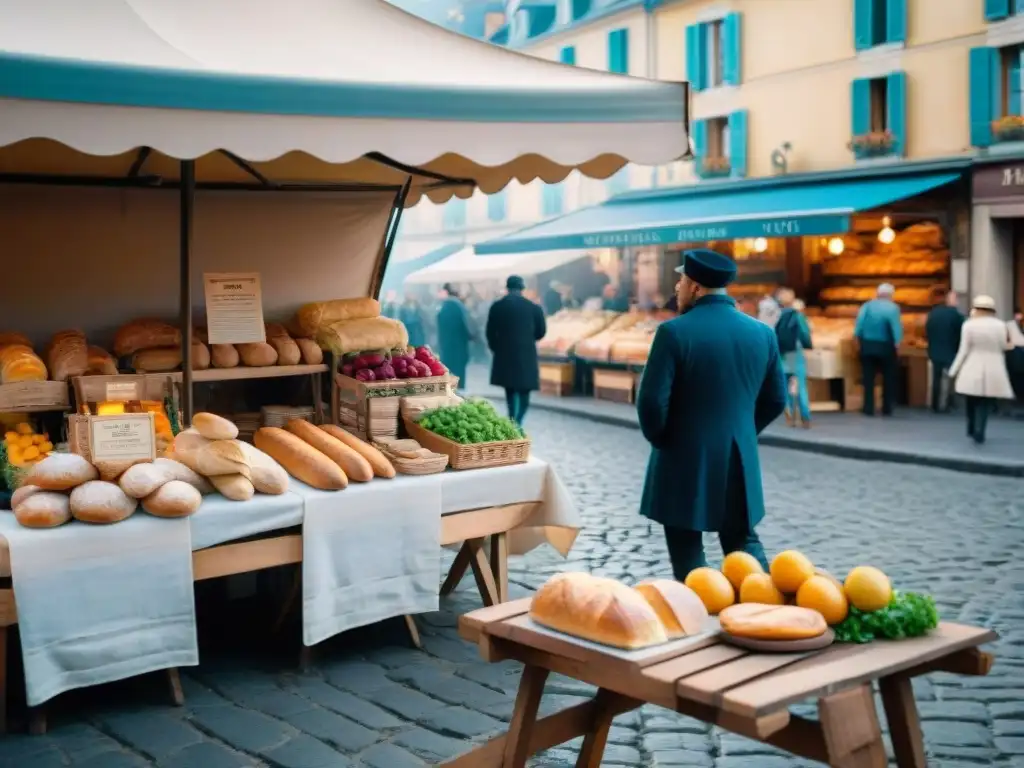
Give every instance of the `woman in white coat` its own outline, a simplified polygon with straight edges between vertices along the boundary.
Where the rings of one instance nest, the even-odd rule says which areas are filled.
[[[1012,347],[1006,324],[997,318],[994,300],[990,296],[980,295],[973,299],[971,316],[962,326],[959,350],[948,374],[955,379],[955,391],[965,397],[968,427],[968,435],[978,444],[984,443],[988,417],[993,409],[996,399],[1013,399],[1014,395],[1007,369],[1005,352]]]

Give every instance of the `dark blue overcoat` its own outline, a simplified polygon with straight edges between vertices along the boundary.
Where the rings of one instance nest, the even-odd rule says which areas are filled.
[[[740,312],[731,298],[720,294],[700,298],[690,311],[659,326],[639,389],[637,407],[641,430],[652,446],[641,502],[641,514],[664,525],[699,531],[717,531],[743,523],[731,516],[747,513],[751,530],[765,515],[757,435],[784,411],[786,397],[785,382],[775,334],[770,327]],[[727,510],[727,491],[732,460],[742,463],[732,476],[744,478],[746,510]]]
[[[473,324],[466,307],[458,298],[448,297],[442,303],[437,316],[438,350],[441,360],[451,373],[459,378],[458,388],[465,388],[467,365],[469,361],[469,346],[474,334]]]

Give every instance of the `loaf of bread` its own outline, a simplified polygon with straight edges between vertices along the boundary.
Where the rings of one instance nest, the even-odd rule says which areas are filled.
[[[140,460],[116,461],[103,461],[93,462],[99,474],[99,479],[108,482],[116,482],[128,469],[137,464],[149,462],[141,458]]]
[[[242,365],[252,367],[265,367],[277,364],[278,360],[278,352],[269,344],[261,342],[256,342],[235,345],[240,357]]]
[[[99,480],[87,482],[75,488],[70,494],[70,510],[73,517],[82,522],[97,524],[108,524],[122,521],[134,513],[138,505],[137,500],[129,496],[116,484]]]
[[[62,453],[52,453],[32,467],[25,478],[22,484],[35,486],[47,491],[66,491],[84,483],[98,478],[98,471],[90,462],[78,454]]]
[[[154,460],[152,465],[166,472],[171,480],[177,480],[188,483],[203,495],[213,493],[213,487],[207,479],[184,464],[169,457],[161,457]]]
[[[136,319],[121,327],[116,333],[113,345],[114,353],[119,357],[124,357],[132,355],[137,351],[155,348],[167,348],[176,347],[180,350],[182,340],[180,330],[174,326],[162,321],[154,319]]]
[[[408,346],[408,333],[404,325],[397,320],[385,316],[334,323],[323,326],[317,332],[316,340],[320,347],[338,354],[346,354],[371,349],[394,349]]]
[[[302,359],[302,353],[297,343],[290,336],[284,326],[274,323],[269,323],[265,329],[267,342],[277,351],[277,365],[298,365]]]
[[[205,370],[209,368],[211,364],[211,354],[209,349],[204,343],[194,340],[191,346],[192,353],[191,356],[191,366],[193,370]]]
[[[396,470],[390,461],[382,452],[372,445],[345,430],[339,426],[330,424],[320,425],[319,428],[358,453],[369,463],[375,476],[388,479],[395,478]]]
[[[614,580],[581,573],[557,574],[547,581],[534,596],[529,615],[537,623],[558,631],[593,642],[624,649],[633,650],[667,642],[668,635],[655,610],[639,592]]]
[[[37,486],[31,485],[22,485],[14,491],[11,498],[11,509],[15,508],[30,496],[43,490]]]
[[[12,344],[0,348],[0,383],[5,384],[34,381],[47,381],[47,369],[42,359],[36,355],[30,346],[19,344]]]
[[[31,351],[32,347],[32,342],[23,334],[15,332],[0,332],[0,348],[11,345],[20,345],[28,347]]]
[[[161,486],[172,479],[171,473],[165,468],[159,466],[151,462],[134,465],[126,470],[119,479],[119,485],[123,492],[133,499],[141,499],[151,494]]]
[[[88,368],[88,347],[84,333],[78,330],[67,330],[59,332],[53,336],[46,350],[47,366],[53,381],[65,381],[69,378],[85,374]]]
[[[288,490],[289,477],[287,471],[271,457],[259,449],[243,441],[238,441],[238,445],[242,450],[249,462],[251,473],[251,482],[256,492],[264,494],[277,495],[284,494]]]
[[[181,366],[182,358],[180,347],[161,347],[159,348],[149,348],[136,352],[132,357],[132,368],[138,372],[165,372],[175,370]]]
[[[210,346],[211,354],[211,363],[213,367],[222,369],[237,367],[240,363],[240,356],[238,351],[234,345],[228,344],[216,344]]]
[[[294,340],[300,350],[302,358],[302,363],[308,365],[318,365],[323,363],[323,352],[313,339],[303,338],[296,338]]]
[[[70,501],[67,494],[45,491],[41,491],[30,496],[14,508],[15,518],[20,525],[30,528],[53,528],[69,522],[71,518]]]
[[[817,611],[796,606],[784,606],[753,603],[741,603],[724,608],[719,615],[722,630],[737,637],[762,640],[799,640],[819,637],[827,631],[827,623],[821,614]]]
[[[235,440],[238,436],[238,428],[234,423],[219,415],[207,412],[200,412],[193,415],[192,427],[203,437],[209,440]]]
[[[148,513],[158,517],[173,518],[185,517],[195,513],[202,504],[202,496],[192,485],[178,480],[171,480],[163,485],[154,492],[142,500],[142,507]]]
[[[374,472],[369,462],[360,454],[333,436],[302,419],[293,419],[286,424],[287,431],[295,435],[337,464],[349,479],[358,482],[367,482],[373,478]]]
[[[110,353],[98,346],[89,346],[87,349],[87,375],[114,375],[118,374],[118,370],[116,362]]]
[[[285,430],[272,427],[264,427],[256,431],[254,438],[255,446],[279,463],[290,475],[311,486],[323,490],[341,490],[348,486],[347,476],[337,464],[325,455],[298,437]]]
[[[247,478],[239,474],[232,475],[220,475],[211,477],[210,481],[218,492],[226,498],[230,500],[239,501],[247,501],[253,497],[255,490],[253,483]]]
[[[340,299],[306,304],[299,309],[292,324],[297,336],[308,338],[314,337],[322,326],[345,321],[378,317],[380,313],[380,304],[376,299],[366,298]]]
[[[243,474],[246,478],[250,478],[250,470],[244,454],[235,441],[225,440],[212,441],[203,437],[192,427],[179,433],[175,438],[170,451],[170,457],[196,472],[208,478],[217,475]]]
[[[635,588],[654,609],[670,640],[699,634],[705,630],[709,615],[705,605],[697,594],[684,584],[674,580],[660,579],[640,583]]]

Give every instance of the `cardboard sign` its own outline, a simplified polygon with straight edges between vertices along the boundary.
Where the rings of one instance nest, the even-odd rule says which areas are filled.
[[[138,383],[134,381],[113,381],[106,383],[105,388],[106,395],[105,400],[111,402],[125,402],[144,399],[140,397]]]
[[[208,340],[210,344],[234,344],[266,342],[262,305],[260,275],[256,273],[205,273],[204,278]]]
[[[154,418],[152,413],[89,416],[89,443],[92,462],[109,461],[114,462],[152,460],[156,457]]]

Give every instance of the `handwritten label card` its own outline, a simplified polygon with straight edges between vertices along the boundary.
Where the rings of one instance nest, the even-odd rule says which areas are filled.
[[[205,273],[204,278],[208,339],[210,344],[232,344],[266,342],[262,305],[260,274],[256,273]]]
[[[154,418],[152,413],[126,414],[89,417],[89,428],[90,451],[93,462],[104,461],[128,461],[153,460],[156,456]]]

